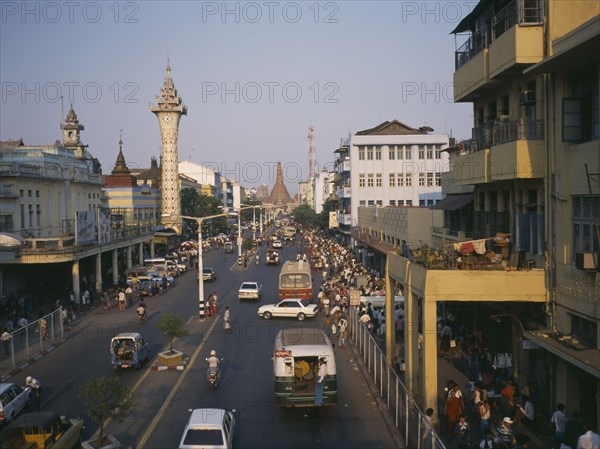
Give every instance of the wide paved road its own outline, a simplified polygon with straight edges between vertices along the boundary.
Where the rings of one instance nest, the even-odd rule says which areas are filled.
[[[188,273],[179,278],[175,287],[168,293],[148,300],[150,316],[146,323],[138,323],[133,307],[121,312],[114,308],[107,312],[97,309],[85,315],[77,325],[73,337],[12,380],[22,384],[26,375],[37,377],[43,384],[44,408],[58,411],[69,416],[79,416],[84,413],[77,391],[87,378],[97,375],[119,376],[123,383],[135,389],[138,403],[130,418],[122,423],[109,423],[106,429],[132,448],[176,448],[192,408],[213,407],[235,409],[236,425],[233,445],[238,448],[393,448],[394,443],[349,349],[335,349],[338,372],[338,404],[333,408],[316,408],[282,409],[274,406],[273,393],[272,353],[275,334],[285,326],[321,327],[322,317],[303,322],[275,319],[267,322],[256,315],[257,303],[237,301],[237,290],[242,280],[256,280],[263,284],[263,304],[277,301],[277,276],[281,266],[265,266],[263,246],[260,265],[252,264],[245,268],[235,265],[235,257],[218,250],[205,254],[204,265],[216,268],[217,280],[213,283],[205,283],[205,294],[215,290],[220,294],[220,310],[226,305],[230,307],[234,332],[223,334],[221,316],[200,321],[198,317],[196,272]],[[165,347],[166,340],[155,327],[161,312],[177,311],[189,322],[190,335],[174,345],[193,359],[184,371],[151,371],[147,365],[141,370],[114,372],[110,365],[109,342],[117,332],[136,330],[152,343],[152,357]],[[215,392],[210,389],[205,377],[207,356],[212,348],[224,359],[221,384]],[[296,247],[286,247],[281,251],[282,259],[295,259]],[[98,429],[94,423],[86,421],[85,438],[90,436]],[[316,289],[320,275],[315,275]]]

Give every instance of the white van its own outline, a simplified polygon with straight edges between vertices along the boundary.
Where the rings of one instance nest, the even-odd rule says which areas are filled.
[[[382,309],[380,308],[385,308],[386,296],[360,296],[360,303],[361,307],[366,307],[370,302],[373,308]],[[394,301],[395,305],[399,305],[404,308],[404,296],[396,296]]]
[[[337,382],[336,365],[333,347],[329,339],[321,329],[315,328],[299,328],[294,327],[281,330],[276,336],[273,356],[275,401],[276,405],[289,407],[306,406],[314,406],[315,386],[318,369],[318,359],[324,357],[327,365],[327,371],[324,383],[323,405],[334,405],[337,401]]]

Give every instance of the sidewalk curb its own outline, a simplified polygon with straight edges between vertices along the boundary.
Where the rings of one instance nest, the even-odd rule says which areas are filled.
[[[346,347],[350,348],[356,361],[361,373],[367,384],[370,392],[375,399],[378,408],[382,416],[394,443],[396,448],[401,449],[406,447],[404,440],[401,435],[401,432],[396,427],[392,417],[388,411],[387,406],[379,394],[368,372],[360,355],[357,351],[351,339],[348,339]]]

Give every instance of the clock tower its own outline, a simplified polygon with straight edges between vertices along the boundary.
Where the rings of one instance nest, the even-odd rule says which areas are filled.
[[[85,149],[88,145],[83,145],[80,139],[80,134],[84,127],[83,125],[79,123],[77,116],[71,104],[71,107],[64,122],[60,126],[63,131],[63,143],[64,147],[73,150],[78,158],[83,158]]]
[[[154,105],[150,105],[150,111],[157,116],[159,123],[162,143],[161,160],[161,222],[165,227],[174,229],[180,235],[182,231],[182,227],[178,165],[178,127],[181,116],[187,114],[187,108],[178,95],[171,77],[171,67],[167,64],[166,78]]]

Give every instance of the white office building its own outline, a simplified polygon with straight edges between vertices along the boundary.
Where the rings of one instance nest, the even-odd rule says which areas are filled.
[[[442,198],[441,178],[443,172],[449,171],[448,154],[443,150],[449,147],[449,136],[445,134],[433,134],[431,128],[425,127],[415,129],[396,120],[383,122],[376,127],[355,133],[351,138],[350,146],[351,186],[351,217],[353,226],[357,226],[358,206],[416,206],[427,207],[433,205]]]

